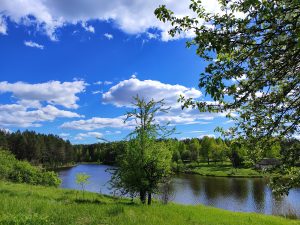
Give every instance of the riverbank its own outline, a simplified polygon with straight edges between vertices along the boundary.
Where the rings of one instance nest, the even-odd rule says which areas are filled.
[[[223,177],[230,177],[251,178],[260,178],[265,176],[267,174],[264,174],[250,167],[233,168],[231,164],[227,162],[222,164],[217,163],[219,164],[209,163],[211,164],[204,163],[200,163],[184,164],[184,166],[178,170],[179,173],[196,174],[204,176]]]
[[[59,225],[72,224],[112,224],[121,225],[142,224],[146,225],[155,224],[172,224],[176,225],[189,224],[214,225],[218,224],[227,225],[300,225],[300,220],[291,220],[279,217],[252,213],[241,213],[228,211],[200,205],[198,206],[189,206],[174,204],[163,205],[159,203],[149,206],[144,206],[137,203],[133,203],[128,199],[120,199],[93,193],[86,193],[83,201],[82,194],[77,191],[46,187],[4,182],[0,181],[0,224],[40,224],[44,225],[51,224]]]
[[[217,163],[219,164],[209,163],[211,164],[203,163],[191,163],[183,164],[183,166],[177,169],[175,172],[178,173],[195,174],[203,176],[222,177],[228,177],[251,178],[261,178],[266,176],[267,174],[266,173],[262,173],[250,167],[233,168],[231,164],[231,163],[226,162],[222,164]],[[80,165],[107,165],[102,163],[96,162],[79,162],[79,163],[64,165],[50,170],[58,171],[74,167]]]

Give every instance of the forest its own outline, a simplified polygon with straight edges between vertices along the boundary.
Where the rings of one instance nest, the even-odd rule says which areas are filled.
[[[0,131],[0,148],[7,149],[15,155],[17,159],[29,161],[32,165],[41,165],[50,168],[55,168],[70,164],[82,162],[89,162],[116,165],[117,157],[123,153],[126,145],[128,141],[119,141],[104,143],[73,145],[67,140],[65,140],[56,135],[48,134],[40,134],[33,131],[18,131],[10,133],[3,130]],[[299,160],[300,152],[300,141],[296,139],[286,139],[280,142],[275,140],[270,149],[261,154],[259,158],[248,148],[237,143],[233,140],[225,140],[218,138],[203,136],[205,137],[180,140],[170,138],[157,140],[157,142],[164,142],[170,150],[172,155],[172,166],[174,170],[178,169],[182,165],[192,163],[221,164],[231,161],[232,167],[237,168],[245,165],[255,165],[260,159],[267,158],[275,158],[285,160],[286,152],[295,149],[293,155],[295,161]]]

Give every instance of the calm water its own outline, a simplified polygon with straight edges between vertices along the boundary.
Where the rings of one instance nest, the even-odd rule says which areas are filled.
[[[267,185],[265,180],[260,178],[228,178],[206,177],[197,175],[181,174],[173,178],[170,188],[170,199],[175,202],[185,204],[202,204],[225,209],[235,211],[257,212],[260,213],[280,215],[297,215],[300,219],[300,188],[291,190],[289,195],[280,199],[275,199],[272,195],[270,188]],[[88,191],[106,194],[112,194],[112,192],[109,188],[110,173],[105,170],[113,168],[105,165],[79,165],[75,167],[59,171],[59,174],[62,180],[61,188],[80,189],[80,187],[76,184],[75,179],[77,173],[84,172],[91,175],[90,182],[87,186]]]

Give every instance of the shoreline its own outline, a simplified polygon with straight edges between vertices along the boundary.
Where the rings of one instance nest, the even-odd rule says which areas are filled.
[[[189,164],[186,164],[184,168],[177,171],[176,170],[172,171],[176,174],[187,174],[198,175],[208,177],[215,177],[242,178],[265,178],[270,174],[263,174],[253,169],[244,167],[245,168],[229,168],[231,169],[230,173],[227,173],[222,170],[222,167],[229,167],[226,165],[210,165],[198,166],[190,168],[188,168]],[[109,164],[105,164],[97,162],[80,162],[70,165],[64,165],[56,168],[48,169],[46,170],[61,171],[59,170],[69,169],[75,167],[79,165],[99,165],[112,166]],[[259,173],[257,174],[241,174],[240,175],[239,170],[245,170],[245,169],[252,173]],[[208,168],[217,169],[214,171],[203,171],[204,168]],[[233,174],[236,173],[238,174]]]

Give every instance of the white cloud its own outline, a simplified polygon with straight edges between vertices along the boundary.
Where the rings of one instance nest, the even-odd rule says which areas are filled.
[[[150,32],[147,32],[147,35],[149,39],[157,39],[160,37],[158,36],[160,35],[156,34]]]
[[[201,139],[205,137],[217,138],[216,137],[216,135],[212,134],[203,134],[205,135],[201,135],[197,138]]]
[[[133,77],[128,80],[122,81],[110,88],[107,92],[103,93],[102,97],[103,103],[109,103],[119,107],[125,106],[130,108],[134,96],[138,95],[146,100],[154,99],[155,101],[160,100],[164,98],[166,104],[170,106],[179,108],[181,104],[177,103],[177,99],[182,95],[188,98],[198,98],[203,94],[199,91],[194,88],[188,88],[184,86],[178,84],[174,85],[162,83],[160,81],[150,80],[146,80],[142,81],[136,78],[137,77]]]
[[[111,21],[121,30],[129,34],[137,34],[146,32],[151,28],[159,28],[161,39],[167,41],[170,37],[167,32],[171,26],[160,21],[154,16],[154,11],[159,5],[166,4],[168,8],[174,11],[176,16],[192,15],[193,16],[189,8],[190,0],[167,0],[169,1],[161,0],[142,1],[140,0],[129,0],[125,1],[121,0],[91,0],[87,1],[83,0],[11,0],[0,0],[0,12],[12,21],[20,24],[24,24],[28,26],[33,25],[39,30],[46,33],[52,40],[57,40],[56,33],[57,29],[69,24],[85,23],[90,20]],[[217,0],[202,0],[204,7],[211,12],[220,12],[220,8]],[[183,35],[189,37],[195,35],[191,32]],[[93,29],[87,29],[90,31]]]
[[[160,113],[155,117],[156,122],[162,124],[169,123],[173,125],[200,124],[206,124],[211,123],[212,120],[217,117],[224,117],[226,113],[201,113],[196,109],[190,109],[181,110],[181,104],[177,102],[180,94],[188,98],[198,98],[202,95],[200,91],[194,88],[190,88],[180,85],[175,85],[167,84],[152,80],[147,80],[141,81],[134,75],[131,79],[122,81],[110,88],[107,92],[102,94],[102,99],[105,104],[111,104],[118,107],[132,107],[131,102],[133,101],[132,97],[138,95],[148,100],[152,99],[157,100],[165,99],[166,107],[170,106],[171,108],[168,114]],[[108,118],[94,117],[90,119],[66,122],[61,125],[62,128],[69,129],[85,130],[90,131],[105,128],[114,128],[133,129],[136,125],[134,120],[131,120],[124,124],[124,116],[121,116],[113,118]]]
[[[82,24],[81,24],[84,29],[89,32],[94,33],[95,33],[95,29],[92,25],[88,25],[86,22],[82,22]]]
[[[104,81],[103,84],[106,85],[110,85],[114,82],[110,81]]]
[[[58,135],[64,138],[69,137],[71,135],[68,133],[61,133]]]
[[[76,95],[79,93],[84,91],[86,85],[84,81],[66,82],[62,83],[58,81],[51,81],[44,83],[34,84],[22,83],[24,82],[9,83],[5,81],[0,82],[0,94],[5,93],[12,93],[13,99],[16,99],[16,103],[12,104],[6,104],[0,105],[0,126],[27,127],[38,127],[42,125],[41,123],[47,121],[52,121],[58,118],[78,118],[82,116],[74,112],[57,108],[56,106],[63,106],[66,108],[79,108],[76,102],[80,99]]]
[[[43,50],[44,48],[44,46],[35,42],[31,41],[24,41],[24,45],[29,47],[36,48]]]
[[[127,128],[132,125],[129,123],[124,124],[124,118],[123,116],[119,116],[121,117],[109,118],[93,117],[93,118],[85,120],[80,120],[62,123],[61,128],[67,129],[84,130],[88,131],[95,130],[103,128],[109,128],[107,127],[114,128],[118,128],[122,127],[123,128]]]
[[[100,81],[98,81],[93,83],[96,85],[100,85],[104,82]]]
[[[74,138],[76,140],[83,140],[90,137],[99,138],[100,138],[104,135],[102,133],[98,132],[89,132],[85,133],[81,133],[77,134]]]
[[[114,83],[111,81],[98,81],[93,83],[96,85],[110,85]]]
[[[101,90],[99,91],[93,91],[92,94],[102,94],[104,92]]]
[[[191,131],[185,133],[204,133],[206,131],[202,131],[194,130],[196,131]]]
[[[106,136],[107,135],[111,135],[120,134],[123,132],[119,131],[105,131]]]
[[[106,33],[104,35],[108,40],[112,40],[114,37],[112,34]]]
[[[22,82],[11,83],[5,82],[7,81],[0,82],[0,93],[12,93],[14,97],[20,100],[25,101],[23,100],[30,101],[44,101],[48,103],[48,104],[59,105],[63,106],[67,108],[79,108],[76,102],[80,99],[76,95],[84,91],[87,84],[81,80],[70,82],[50,81],[45,83],[31,84],[26,83]]]
[[[4,18],[0,16],[0,34],[6,35],[7,33],[7,26],[6,22]]]
[[[9,127],[9,126],[16,127],[37,127],[41,126],[41,122],[49,121],[53,121],[55,119],[59,117],[64,118],[76,118],[81,117],[79,114],[69,111],[57,109],[55,106],[49,105],[35,109],[18,104],[7,104],[5,105],[0,105],[0,126]]]

